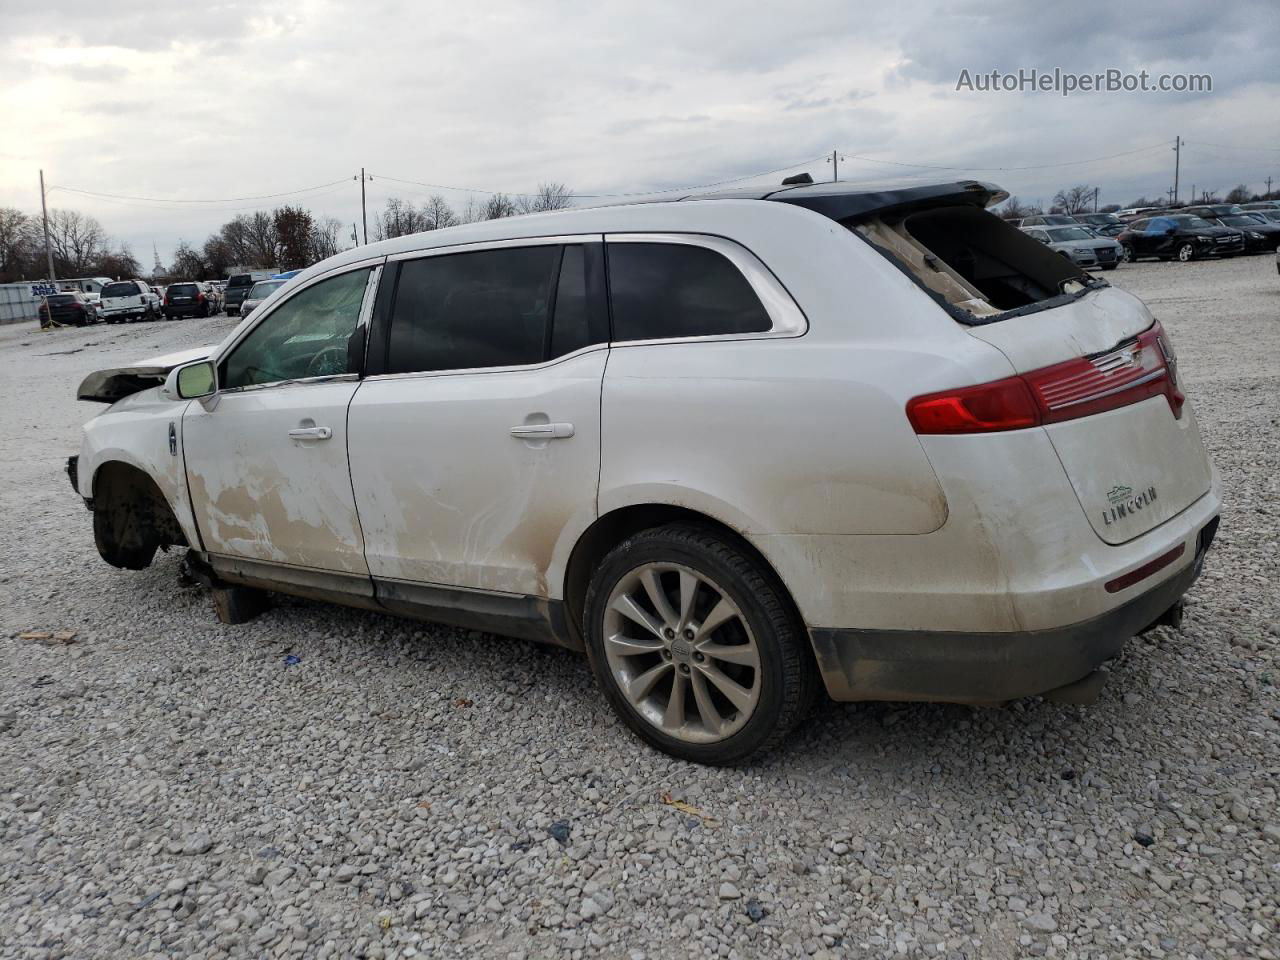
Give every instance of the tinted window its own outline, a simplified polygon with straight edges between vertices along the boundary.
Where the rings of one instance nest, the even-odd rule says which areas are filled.
[[[50,305],[66,305],[75,302],[79,299],[76,295],[66,294],[60,294],[58,295],[52,295],[47,298]]]
[[[1129,229],[1132,231],[1136,231],[1140,232],[1146,230],[1150,223],[1149,220],[1143,219],[1130,224]]]
[[[348,372],[348,341],[357,324],[368,278],[369,270],[358,270],[319,282],[298,292],[283,302],[236,347],[224,364],[220,385],[227,388],[322,376],[333,376]]]
[[[230,277],[228,281],[228,286],[233,287],[246,287],[251,286],[255,281],[251,275],[238,275]]]
[[[130,282],[119,282],[106,285],[101,292],[102,298],[123,297],[135,296],[139,293],[137,284]]]
[[[548,307],[561,252],[559,246],[547,245],[427,257],[402,264],[389,333],[388,372],[397,373],[519,365],[541,362],[546,356]]]
[[[683,244],[637,243],[613,243],[608,245],[608,266],[615,341],[738,334],[767,331],[771,326],[771,319],[743,275],[728,259],[711,249]]]
[[[559,357],[585,346],[594,341],[590,333],[590,319],[586,277],[586,259],[584,247],[578,246],[568,246],[564,251],[557,288],[551,350],[549,358]]]
[[[197,284],[192,283],[185,283],[181,284],[176,284],[172,285],[167,288],[167,293],[172,296],[195,296],[198,292]]]

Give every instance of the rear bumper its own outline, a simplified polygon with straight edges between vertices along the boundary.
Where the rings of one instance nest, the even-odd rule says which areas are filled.
[[[1198,533],[1195,560],[1156,586],[1098,617],[1060,628],[1020,632],[981,633],[899,631],[819,628],[811,630],[814,651],[828,692],[834,700],[915,700],[976,703],[999,702],[1044,693],[1077,681],[1120,653],[1125,641],[1153,624],[1180,600],[1197,578],[1217,526],[1216,516]]]

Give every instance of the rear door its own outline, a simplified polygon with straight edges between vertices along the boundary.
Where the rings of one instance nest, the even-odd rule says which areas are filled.
[[[600,457],[600,393],[608,351],[601,237],[543,238],[412,255],[390,264],[379,300],[366,377],[352,403],[349,418],[351,475],[371,572],[381,597],[396,600],[397,585],[432,584],[522,596],[559,598],[560,588],[546,577],[558,544],[571,541],[595,519]]]
[[[1211,469],[1192,409],[1181,402],[1174,352],[1167,333],[1153,330],[1154,319],[1140,299],[1116,288],[1104,288],[1057,308],[969,328],[970,334],[997,347],[1008,357],[1017,372],[1028,377],[1059,421],[1046,424],[1045,428],[1091,525],[1103,541],[1117,545],[1141,535],[1179,513],[1211,488]],[[1110,409],[1105,408],[1140,394],[1145,389],[1153,395]]]

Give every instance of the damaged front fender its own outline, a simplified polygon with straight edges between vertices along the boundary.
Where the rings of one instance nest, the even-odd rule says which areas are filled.
[[[96,371],[85,377],[77,391],[77,400],[112,404],[123,398],[156,386],[163,385],[169,372],[176,367],[211,356],[216,349],[216,344],[173,353],[152,358],[127,366]]]

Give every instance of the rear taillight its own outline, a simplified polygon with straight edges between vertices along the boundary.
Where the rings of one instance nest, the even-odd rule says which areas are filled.
[[[205,295],[202,293],[198,293],[196,299],[197,302],[205,302]]]
[[[916,397],[907,403],[907,416],[918,434],[959,434],[1011,430],[1081,418],[1136,403],[1154,396],[1165,395],[1175,418],[1179,418],[1185,399],[1176,382],[1176,357],[1158,321],[1134,341],[1118,349],[1090,358],[1082,357],[1003,380]]]
[[[163,303],[166,305],[171,305],[171,300],[170,295],[166,293],[164,297]]]

